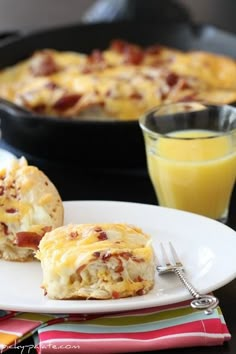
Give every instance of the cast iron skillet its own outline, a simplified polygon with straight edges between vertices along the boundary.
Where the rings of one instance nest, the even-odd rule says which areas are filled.
[[[123,122],[113,121],[96,121],[96,117],[91,117],[91,121],[74,121],[60,118],[37,115],[20,108],[6,101],[0,100],[0,112],[2,137],[5,142],[19,151],[23,154],[30,154],[44,159],[62,162],[69,161],[81,166],[115,168],[141,168],[145,166],[145,156],[143,138],[137,121],[127,121]],[[112,39],[120,38],[128,40],[144,46],[159,43],[185,50],[192,49],[200,49],[225,54],[236,57],[236,37],[213,27],[201,25],[193,25],[188,23],[168,25],[152,23],[116,23],[75,25],[20,35],[11,39],[5,40],[0,43],[0,68],[15,64],[19,61],[30,56],[35,50],[45,48],[53,48],[59,50],[69,50],[87,53],[96,48],[105,49]]]

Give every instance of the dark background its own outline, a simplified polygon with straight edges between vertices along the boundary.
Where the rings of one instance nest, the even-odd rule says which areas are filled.
[[[13,31],[15,30],[24,31],[81,22],[88,9],[95,1],[91,0],[0,0],[0,32]],[[112,183],[109,184],[104,178],[104,171],[96,174],[96,183],[93,183],[91,171],[85,171],[78,182],[77,186],[81,199],[86,199],[92,195],[94,199],[114,199],[135,201],[139,202],[156,203],[154,192],[145,171],[127,171],[119,174],[119,171],[109,171],[107,179]],[[180,0],[175,2],[185,6],[193,22],[198,23],[205,23],[214,25],[231,32],[236,33],[236,0]],[[190,348],[162,351],[158,353],[191,354],[217,354],[235,354],[236,346],[235,329],[236,331],[235,308],[236,281],[234,281],[214,293],[220,298],[223,312],[230,331],[232,334],[232,340],[228,343],[221,347],[201,348]],[[236,191],[235,191],[230,211],[229,225],[236,230],[236,220],[235,216],[236,202]],[[70,199],[74,191],[72,187],[76,181],[67,186],[69,187],[63,193],[63,199]],[[22,353],[28,353],[27,345],[31,344],[31,338],[20,345],[26,345]],[[61,181],[60,185],[64,184],[65,174],[70,172],[66,170],[60,174]],[[20,350],[17,349],[8,351],[9,354],[19,354]],[[83,184],[90,184],[90,189],[86,190]],[[151,0],[143,1],[144,3],[149,4]],[[109,0],[114,3],[118,0]],[[47,166],[44,166],[45,171],[47,172]],[[54,173],[58,175],[55,167]],[[163,4],[167,0],[161,0]],[[128,188],[131,184],[133,188]]]
[[[95,0],[0,0],[0,32],[8,30],[19,29],[25,30],[42,28],[66,24],[79,22],[89,7],[95,3]],[[224,29],[236,32],[236,21],[235,17],[236,11],[236,0],[177,0],[176,2],[185,6],[191,14],[192,19],[196,22],[210,23],[218,26]],[[145,6],[150,2],[150,0],[146,1],[144,0]],[[111,3],[116,3],[118,0],[110,0]],[[164,3],[169,0],[159,0]]]

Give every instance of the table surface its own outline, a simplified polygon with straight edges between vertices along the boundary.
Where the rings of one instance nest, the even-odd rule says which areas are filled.
[[[61,163],[56,165],[51,162],[39,160],[31,157],[27,157],[29,163],[36,165],[45,172],[58,188],[63,200],[115,200],[155,204],[157,204],[156,197],[147,173],[146,168],[134,170],[125,170],[119,169],[115,170],[105,169],[98,170],[84,169],[79,166],[74,165],[72,166]],[[158,353],[173,354],[188,354],[201,354],[208,353],[235,354],[236,344],[236,308],[235,304],[236,286],[236,279],[213,293],[220,299],[220,304],[227,324],[232,337],[231,341],[221,346],[211,347],[175,349],[160,351]],[[33,354],[37,352],[32,347],[32,337],[19,344],[22,347],[10,349],[9,354],[29,353]],[[228,225],[236,231],[236,220],[235,216],[236,204],[236,187],[231,201]]]

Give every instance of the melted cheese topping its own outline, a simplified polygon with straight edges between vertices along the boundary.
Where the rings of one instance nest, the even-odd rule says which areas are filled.
[[[33,254],[34,248],[30,242],[19,247],[15,243],[17,239],[18,232],[26,235],[32,232],[32,241],[35,234],[42,237],[46,231],[50,229],[62,225],[63,221],[63,209],[59,194],[49,179],[35,166],[29,166],[25,159],[14,160],[7,168],[0,170],[0,258],[3,254],[5,259],[22,260],[24,253],[27,258],[30,253]],[[29,249],[27,251],[21,251],[21,247]],[[7,250],[9,250],[9,254],[7,257]],[[54,215],[58,213],[58,217]]]
[[[40,212],[42,206],[33,205],[31,201],[33,197],[32,188],[34,185],[35,181],[28,178],[28,175],[34,171],[35,167],[27,165],[27,161],[23,158],[18,161],[14,161],[8,170],[4,169],[0,171],[0,188],[2,188],[2,192],[0,196],[0,219],[1,223],[23,223],[23,230],[25,225],[29,220],[29,225],[32,221],[32,216],[30,216],[34,211],[36,207],[38,213],[37,218],[40,219],[40,214],[43,215],[42,219],[46,218],[45,217],[45,213]],[[46,194],[41,197],[38,204],[44,204],[44,199],[48,201],[53,198],[51,194]]]
[[[136,295],[140,290],[143,294],[150,290],[154,283],[154,253],[152,248],[150,236],[143,233],[141,229],[125,224],[81,224],[79,225],[69,225],[55,229],[54,231],[47,233],[41,241],[36,256],[41,262],[43,273],[43,285],[49,297],[54,298],[66,298],[81,297],[106,298],[132,296]]]
[[[88,54],[72,52],[61,52],[50,49],[40,50],[24,61],[1,71],[0,76],[0,96],[15,103],[40,114],[77,119],[102,119],[135,120],[152,107],[165,103],[193,100],[197,101],[222,104],[236,101],[236,64],[234,60],[227,57],[201,51],[183,52],[170,48],[158,46],[142,48],[134,44],[116,40],[105,50],[96,50]]]

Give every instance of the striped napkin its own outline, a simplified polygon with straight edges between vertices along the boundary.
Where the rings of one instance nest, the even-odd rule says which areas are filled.
[[[23,340],[30,336],[34,336],[35,347],[39,354],[62,353],[96,353],[119,353],[138,352],[174,348],[200,346],[212,346],[221,345],[226,341],[230,340],[231,336],[228,330],[219,306],[211,315],[205,315],[203,311],[192,310],[188,301],[170,305],[110,314],[78,315],[57,315],[0,311],[0,352],[8,349],[12,346],[16,347]]]

